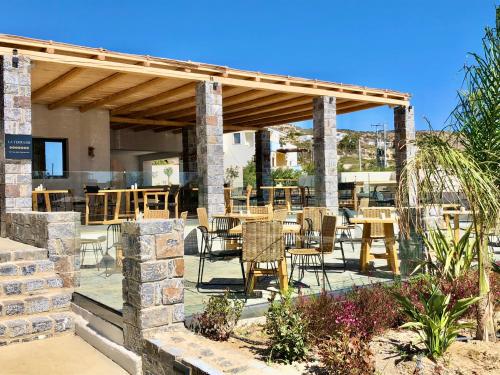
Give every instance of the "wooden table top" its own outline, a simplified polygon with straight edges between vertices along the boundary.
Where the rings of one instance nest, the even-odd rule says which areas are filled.
[[[139,192],[150,192],[148,191],[155,192],[159,192],[163,191],[163,188],[140,188],[136,189],[102,189],[95,193],[84,193],[87,194],[92,195],[110,193]]]
[[[234,218],[242,220],[249,219],[264,219],[268,217],[270,215],[266,214],[262,214],[242,213],[227,213],[225,214],[216,214],[211,216],[214,218],[226,218],[224,217]]]
[[[299,234],[302,227],[298,224],[284,224],[283,227],[283,233],[286,234]],[[242,225],[238,225],[230,229],[229,232],[231,234],[242,234]]]
[[[33,189],[32,194],[42,194],[46,193],[53,194],[68,194],[69,192],[69,190],[34,190]]]
[[[363,224],[367,223],[372,224],[378,223],[381,224],[392,223],[396,223],[397,219],[392,217],[388,218],[377,218],[359,217],[355,217],[348,220],[352,223],[357,224]]]

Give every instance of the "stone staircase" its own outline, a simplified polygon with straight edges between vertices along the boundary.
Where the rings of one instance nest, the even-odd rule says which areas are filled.
[[[0,238],[0,346],[18,342],[28,341],[50,337],[64,333],[74,331],[74,314],[70,311],[70,307],[73,289],[63,287],[63,280],[55,273],[53,261],[49,260],[47,250],[27,245],[4,238]]]

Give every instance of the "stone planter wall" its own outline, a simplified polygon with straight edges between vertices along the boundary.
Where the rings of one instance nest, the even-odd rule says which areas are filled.
[[[152,338],[156,335],[183,325],[184,319],[184,286],[183,282],[184,268],[184,241],[183,237],[184,225],[182,220],[178,219],[168,220],[148,220],[122,223],[122,229],[124,258],[123,265],[123,299],[124,343],[126,348],[139,354],[143,352],[144,339]]]
[[[15,241],[41,248],[47,249],[50,260],[55,263],[55,270],[64,282],[64,287],[73,288],[80,286],[80,214],[76,212],[39,212],[31,211],[29,212],[12,212],[6,214],[6,233],[9,238]]]

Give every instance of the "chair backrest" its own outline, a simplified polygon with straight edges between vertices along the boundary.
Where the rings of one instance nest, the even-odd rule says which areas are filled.
[[[333,215],[326,215],[322,217],[321,234],[321,244],[320,248],[322,252],[329,253],[333,252],[335,243],[336,233],[336,229],[337,217]]]
[[[188,215],[188,211],[184,211],[182,213],[181,211],[180,218],[181,219],[185,222],[183,223],[186,224],[187,217]]]
[[[121,224],[111,224],[107,226],[106,241],[106,250],[108,250],[114,247],[121,247],[122,243],[121,226]]]
[[[144,219],[168,219],[169,217],[168,200],[169,192],[144,192]]]
[[[231,190],[229,189],[224,189],[224,196],[225,212],[227,213],[231,213],[233,208],[233,203],[231,197]]]
[[[243,239],[242,256],[242,261],[247,262],[272,262],[284,259],[284,241],[282,232],[283,228],[282,223],[274,221],[267,221],[265,222],[246,222],[242,224],[242,235]]]
[[[379,207],[375,208],[364,208],[360,211],[364,217],[371,218],[382,218],[383,215],[387,218],[391,217],[392,209],[390,208],[382,208]],[[370,237],[384,237],[384,225],[380,223],[375,223],[371,225],[371,232]]]
[[[329,213],[327,207],[304,207],[302,217],[303,223],[299,223],[303,226],[306,221],[310,222],[313,228],[307,228],[309,231],[318,232],[322,231],[322,218]]]
[[[367,197],[363,197],[361,198],[360,198],[358,207],[359,209],[364,208],[370,207],[369,206],[369,198]]]
[[[267,215],[266,217],[258,218],[247,219],[246,221],[267,221],[271,220],[273,212],[272,210],[272,206],[268,205],[264,206],[249,206],[249,208],[248,212],[252,214],[258,214]]]
[[[278,209],[273,211],[272,220],[282,222],[286,221],[288,214],[288,210],[286,209]]]
[[[209,222],[208,215],[207,211],[205,207],[198,207],[197,209],[197,213],[199,224],[199,225],[204,227],[208,229],[209,227]]]

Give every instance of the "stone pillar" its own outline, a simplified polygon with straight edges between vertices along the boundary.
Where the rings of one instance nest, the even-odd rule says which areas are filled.
[[[399,106],[394,108],[394,119],[395,139],[394,143],[395,151],[396,173],[396,179],[398,183],[400,183],[402,171],[407,161],[415,156],[416,151],[415,140],[414,110],[412,106]],[[406,182],[408,184],[408,197],[406,198],[409,207],[417,207],[417,182],[412,180]]]
[[[196,179],[197,169],[197,151],[196,130],[195,126],[182,127],[183,158],[183,171],[185,174],[184,179],[184,183],[188,183]]]
[[[268,186],[272,185],[271,174],[271,145],[270,138],[271,134],[269,130],[260,130],[255,133],[255,152],[256,174],[257,196],[259,201],[267,204],[269,191],[259,189],[260,186]]]
[[[55,266],[55,270],[63,280],[64,287],[69,288],[74,288],[80,286],[80,213],[74,212],[11,212],[6,214],[6,233],[9,238],[15,241],[41,248],[47,249],[50,260],[54,262]]]
[[[0,59],[0,176],[0,207],[1,235],[5,237],[5,213],[15,211],[31,211],[32,207],[31,194],[32,187],[31,164],[31,159],[7,159],[5,152],[6,135],[18,134],[31,136],[31,64],[29,58],[22,56],[2,55]]]
[[[197,149],[198,187],[198,206],[207,208],[209,215],[224,213],[225,209],[224,202],[224,172],[223,131],[222,94],[222,87],[220,83],[204,81],[197,84],[196,89],[196,129]]]
[[[315,168],[315,193],[317,206],[326,207],[334,214],[338,214],[338,188],[337,165],[336,108],[336,97],[321,96],[313,99],[313,123],[314,145],[313,153]]]
[[[184,316],[184,288],[183,284],[184,266],[183,234],[184,230],[183,221],[179,219],[140,220],[132,222],[123,222],[122,227],[122,234],[124,258],[123,263],[123,297],[124,301],[123,310],[124,346],[140,355],[143,350],[144,339],[152,338],[156,334],[168,331],[178,326],[183,326]]]

